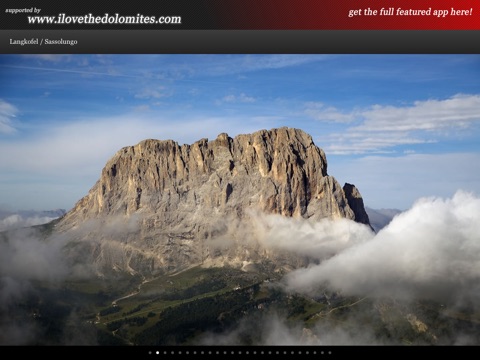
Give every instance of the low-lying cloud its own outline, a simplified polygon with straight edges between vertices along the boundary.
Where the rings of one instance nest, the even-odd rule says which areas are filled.
[[[81,298],[74,297],[78,301],[72,301],[72,293],[60,289],[66,289],[66,280],[86,279],[93,275],[92,266],[86,261],[78,261],[82,256],[85,260],[88,254],[80,254],[81,249],[70,247],[70,251],[76,251],[77,261],[71,258],[66,250],[66,245],[71,241],[62,235],[56,235],[46,238],[38,228],[21,228],[0,233],[0,345],[96,345],[96,330],[81,317],[79,310],[84,305]]]
[[[33,229],[20,229],[6,235],[6,240],[0,242],[0,272],[1,276],[19,280],[31,280],[54,281],[63,279],[69,271],[68,266],[62,254],[62,249],[65,243],[60,239],[53,238],[48,241],[42,239],[40,235]]]
[[[396,216],[391,223],[374,236],[353,226],[348,229],[346,222],[336,222],[330,225],[336,233],[344,233],[345,245],[332,256],[316,265],[294,271],[285,277],[285,283],[290,290],[309,293],[326,286],[345,295],[380,297],[388,296],[405,300],[416,298],[440,301],[467,301],[480,298],[480,199],[470,193],[459,191],[451,198],[421,198],[410,209]],[[284,247],[283,238],[295,239],[295,246],[289,246],[290,250],[303,254],[308,253],[319,258],[324,255],[315,251],[316,243],[296,229],[283,234],[277,245]],[[310,237],[318,239],[318,244],[322,243],[326,232],[312,232]]]
[[[212,345],[216,346],[233,345],[243,345],[248,344],[254,346],[314,346],[337,345],[391,345],[395,343],[386,339],[380,339],[369,327],[365,327],[359,319],[355,319],[352,315],[349,320],[352,322],[348,328],[339,323],[320,322],[312,327],[306,327],[300,322],[287,321],[285,314],[268,310],[264,313],[251,315],[245,317],[233,328],[222,333],[217,333],[207,332],[201,336],[196,340],[199,345]]]
[[[369,227],[346,219],[328,220],[312,223],[304,219],[295,219],[272,215],[256,216],[255,230],[263,245],[269,248],[293,252],[312,259],[310,266],[289,272],[278,285],[291,294],[300,293],[330,304],[326,294],[351,300],[342,313],[343,303],[337,303],[316,313],[317,321],[308,326],[302,321],[289,318],[286,313],[266,310],[260,310],[243,318],[235,327],[222,333],[206,333],[197,340],[203,345],[235,345],[248,343],[252,345],[399,345],[409,341],[420,344],[474,345],[478,343],[478,331],[474,324],[461,325],[457,322],[460,318],[451,314],[477,308],[480,292],[480,198],[466,191],[458,191],[451,198],[429,197],[419,198],[410,209],[395,216],[389,224],[376,234]],[[432,317],[428,310],[439,312]],[[443,330],[434,328],[440,324]],[[434,303],[430,309],[426,305]]]
[[[279,215],[265,215],[267,216],[254,218],[258,220],[257,224],[257,229],[260,233],[260,240],[267,248],[276,248],[293,252],[319,260],[326,259],[343,251],[348,248],[365,242],[373,238],[374,234],[369,227],[344,218],[333,220],[325,219],[315,223],[308,222],[303,219],[295,219],[289,218]]]
[[[28,217],[24,217],[19,214],[12,214],[0,220],[0,231],[4,231],[27,227],[48,223],[56,219],[58,217],[42,216],[36,215]]]

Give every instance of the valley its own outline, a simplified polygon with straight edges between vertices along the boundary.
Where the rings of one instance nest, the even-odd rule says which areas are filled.
[[[36,339],[30,345],[62,345],[66,342],[72,345],[134,346],[211,345],[235,345],[240,346],[279,345],[461,345],[461,341],[478,343],[480,331],[480,314],[472,307],[456,308],[453,304],[447,305],[425,300],[403,302],[390,298],[380,299],[346,296],[320,288],[317,296],[307,296],[287,291],[281,286],[281,274],[248,273],[232,268],[208,268],[196,267],[174,275],[165,275],[146,281],[138,277],[127,277],[114,281],[67,281],[60,287],[50,287],[39,284],[26,300],[10,309],[17,317],[35,329]]]

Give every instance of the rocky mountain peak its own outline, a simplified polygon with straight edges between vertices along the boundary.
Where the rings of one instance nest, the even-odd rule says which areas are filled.
[[[345,218],[368,224],[368,220],[359,191],[352,185],[346,184],[343,188],[334,177],[328,175],[325,152],[315,145],[311,136],[300,129],[283,127],[230,137],[227,133],[220,133],[215,140],[201,139],[191,144],[179,145],[176,141],[147,139],[135,145],[122,148],[109,160],[103,169],[100,178],[92,188],[61,221],[56,227],[61,231],[69,231],[92,219],[103,222],[115,217],[127,223],[135,217],[137,226],[135,231],[115,235],[115,239],[105,239],[130,244],[130,251],[148,252],[148,257],[154,257],[154,268],[187,266],[189,262],[202,262],[207,258],[215,257],[212,251],[207,250],[204,241],[220,236],[236,237],[232,224],[248,224],[252,211],[308,219],[315,221],[325,218]],[[167,247],[171,256],[164,256]],[[105,247],[105,241],[98,246]],[[127,267],[133,268],[130,262]]]

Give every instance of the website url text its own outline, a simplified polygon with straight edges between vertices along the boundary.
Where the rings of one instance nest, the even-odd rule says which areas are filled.
[[[113,15],[106,13],[102,16],[94,16],[90,14],[78,16],[72,16],[61,13],[57,16],[28,16],[28,23],[31,24],[171,24],[178,25],[182,24],[182,20],[181,16],[145,16],[141,14],[137,14],[136,16],[122,16],[117,13]]]

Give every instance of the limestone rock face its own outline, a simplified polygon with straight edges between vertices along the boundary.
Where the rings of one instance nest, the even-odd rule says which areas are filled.
[[[56,227],[57,231],[66,233],[83,240],[90,239],[90,255],[99,269],[106,267],[133,272],[152,273],[164,271],[174,271],[199,263],[223,261],[245,265],[266,257],[274,261],[278,256],[246,240],[255,235],[251,220],[257,214],[272,214],[309,219],[314,222],[324,218],[348,218],[368,225],[368,220],[359,191],[352,185],[346,184],[343,188],[327,171],[326,155],[303,130],[286,127],[230,137],[223,132],[214,140],[202,139],[190,145],[181,145],[171,140],[144,140],[136,145],[123,148],[109,160],[102,171],[100,178],[85,197],[81,199]],[[298,262],[284,253],[290,262]]]
[[[365,209],[363,199],[360,194],[357,188],[353,184],[346,183],[343,188],[346,197],[349,205],[355,214],[355,221],[368,225],[370,225],[369,217]]]

